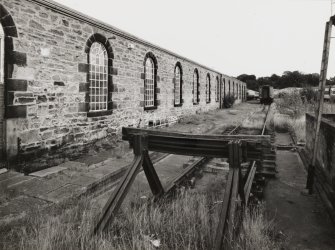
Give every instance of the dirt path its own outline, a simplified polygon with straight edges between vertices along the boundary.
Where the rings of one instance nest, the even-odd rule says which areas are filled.
[[[302,193],[306,184],[306,173],[303,165],[297,153],[293,151],[277,150],[277,169],[279,172],[276,179],[270,180],[266,187],[265,194],[266,207],[268,217],[275,220],[277,230],[283,237],[288,249],[321,249],[319,250],[335,249],[335,227],[328,215],[321,201],[317,195],[305,195]],[[278,143],[283,144],[283,135],[281,135]]]

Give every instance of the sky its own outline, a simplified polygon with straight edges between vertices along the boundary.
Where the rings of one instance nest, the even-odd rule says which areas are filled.
[[[254,74],[258,77],[263,76],[269,76],[274,73],[280,75],[285,71],[291,71],[298,70],[305,73],[319,73],[320,71],[325,25],[331,15],[331,0],[164,0],[54,0],[57,2],[123,30],[145,40],[221,72],[231,76],[237,76],[241,74]],[[335,76],[335,60],[329,60],[328,76]],[[335,44],[331,48],[330,59],[335,59]]]

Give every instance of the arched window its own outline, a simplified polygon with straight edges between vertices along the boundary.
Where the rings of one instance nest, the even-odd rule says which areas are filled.
[[[229,79],[228,83],[229,87],[228,85],[229,89],[228,94],[230,97],[231,93],[231,83]]]
[[[219,77],[217,77],[216,80],[215,96],[216,103],[217,101],[218,103],[220,96],[219,98],[220,94],[220,84]]]
[[[199,76],[198,71],[196,68],[193,75],[193,104],[195,104],[199,103],[200,99],[199,101]]]
[[[237,82],[236,87],[236,94],[238,100],[239,98],[239,85]]]
[[[246,91],[246,86],[244,86],[244,100],[246,100],[246,95],[247,89]]]
[[[5,141],[4,128],[5,105],[4,96],[4,47],[4,33],[2,25],[0,23],[0,158],[2,158],[4,151],[5,147],[4,145]],[[1,164],[1,159],[0,162]]]
[[[242,99],[242,95],[243,91],[241,83],[239,86],[240,86],[239,88],[240,90],[240,94],[239,92],[240,96],[240,99]]]
[[[147,109],[156,108],[156,73],[157,75],[156,63],[155,59],[151,53],[148,53],[146,57],[144,65],[145,65],[144,74],[145,72],[144,83],[144,108]]]
[[[4,82],[4,41],[5,37],[2,25],[0,23],[0,84],[3,84]]]
[[[211,94],[211,87],[210,80],[210,76],[211,75],[207,74],[206,81],[206,103],[210,103],[211,99],[210,100]]]
[[[107,110],[108,88],[108,56],[106,48],[99,42],[94,42],[90,48],[89,57],[89,61],[90,69],[89,73],[90,87],[90,111],[102,111]]]
[[[174,75],[174,105],[177,106],[181,106],[182,104],[182,72],[180,63],[177,63],[175,68]]]

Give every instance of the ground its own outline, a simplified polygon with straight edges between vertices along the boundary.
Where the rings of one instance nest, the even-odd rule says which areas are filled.
[[[0,231],[5,232],[18,228],[20,233],[20,222],[24,220],[31,215],[35,216],[37,210],[46,215],[54,212],[53,206],[57,208],[55,214],[61,214],[72,199],[95,191],[95,196],[89,198],[89,202],[94,207],[96,215],[106,202],[116,184],[115,180],[122,175],[132,159],[133,154],[125,142],[116,150],[110,149],[72,161],[63,164],[53,173],[53,169],[46,172],[39,172],[32,175],[26,176],[10,171],[0,176],[1,193],[0,197]],[[295,148],[288,133],[276,133],[276,145],[283,150],[277,150],[277,178],[269,181],[265,189],[265,204],[268,221],[274,221],[275,230],[271,233],[275,236],[274,240],[284,241],[285,249],[335,249],[335,227],[328,217],[323,205],[316,195],[308,196],[302,194],[306,180],[306,174],[302,164],[296,152],[289,148]],[[217,110],[184,118],[178,123],[173,126],[160,128],[161,130],[194,133],[216,133],[241,122],[257,109],[261,111],[261,105],[245,103],[228,110]],[[164,187],[167,187],[186,165],[196,160],[196,157],[171,155],[154,165]],[[216,193],[215,201],[219,204],[225,184],[227,169],[223,167],[222,172],[206,174],[196,180],[196,185],[192,193],[200,194]],[[128,197],[121,210],[128,207],[134,206],[133,199],[146,202],[150,194],[150,190],[143,171],[136,178]],[[214,159],[212,168],[208,165],[203,172],[211,172],[219,164],[224,164],[221,159]],[[151,158],[155,163],[161,158],[163,154],[152,154]],[[5,247],[7,241],[13,240],[11,235],[0,240]],[[253,126],[258,123],[261,118],[255,115],[251,122]],[[22,239],[32,238],[28,234],[23,234]],[[251,126],[247,121],[246,127]],[[105,192],[106,188],[110,190]]]
[[[285,241],[285,249],[318,249],[326,250],[335,249],[335,227],[319,197],[315,194],[309,196],[305,190],[307,174],[303,164],[293,146],[293,141],[288,133],[276,133],[277,157],[276,163],[278,171],[276,179],[270,180],[265,189],[265,205],[267,213],[269,219],[273,219],[279,236]],[[282,148],[285,150],[278,150]]]
[[[28,214],[42,208],[64,203],[71,199],[94,191],[111,182],[122,175],[129,164],[132,160],[133,154],[126,142],[120,142],[120,146],[115,149],[110,149],[80,158],[75,161],[69,161],[56,167],[57,173],[52,173],[55,168],[25,176],[25,175],[11,171],[0,175],[0,184],[1,188],[0,195],[0,220],[3,225],[9,225],[18,219],[22,219]],[[223,131],[225,127],[236,125],[247,117],[255,108],[255,104],[242,103],[229,110],[217,110],[190,116],[183,119],[178,123],[173,126],[161,128],[163,130],[196,133],[207,133],[211,131],[218,130]],[[179,173],[174,170],[159,167],[163,170],[159,173],[163,182],[171,180],[171,172]],[[156,154],[151,157],[154,162],[162,156],[160,154]],[[164,162],[170,165],[168,161],[164,160],[161,166],[167,165]],[[107,199],[102,199],[101,203]]]

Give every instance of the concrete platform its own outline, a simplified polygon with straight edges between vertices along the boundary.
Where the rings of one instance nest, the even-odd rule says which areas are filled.
[[[49,176],[53,174],[59,173],[63,171],[68,168],[58,166],[54,166],[56,167],[53,167],[39,171],[35,172],[29,174],[30,176],[39,177],[41,178]]]
[[[5,173],[9,171],[5,168],[1,168],[0,171],[0,175]]]
[[[325,208],[317,195],[307,196],[301,192],[305,190],[306,180],[306,173],[303,165],[297,153],[290,151],[277,151],[277,167],[278,173],[276,179],[271,179],[265,189],[265,196],[267,215],[270,220],[274,218],[277,231],[283,233],[284,240],[287,245],[286,249],[300,249],[298,250],[313,249],[328,250],[335,249],[335,226],[331,221],[327,213]]]
[[[276,132],[275,140],[275,144],[277,147],[284,146],[289,146],[293,147],[294,145],[294,143],[289,133],[282,133]]]

